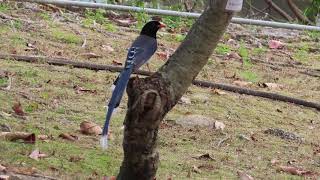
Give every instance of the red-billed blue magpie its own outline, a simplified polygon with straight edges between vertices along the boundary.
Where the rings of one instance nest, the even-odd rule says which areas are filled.
[[[107,138],[110,120],[113,112],[119,105],[132,72],[138,69],[150,59],[157,49],[157,39],[156,35],[159,29],[165,27],[165,25],[156,20],[154,20],[145,24],[141,31],[140,35],[137,37],[131,46],[128,51],[127,57],[124,68],[117,78],[113,84],[114,87],[111,98],[109,102],[104,126],[101,140],[101,144],[104,149],[108,147],[108,142]]]

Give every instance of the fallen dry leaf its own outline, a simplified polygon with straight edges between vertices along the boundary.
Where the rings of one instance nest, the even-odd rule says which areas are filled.
[[[275,159],[273,159],[269,162],[273,165],[275,165],[279,163],[279,160]]]
[[[130,27],[132,25],[136,24],[136,22],[135,21],[131,21],[133,20],[129,18],[125,19],[114,19],[114,20],[119,26]]]
[[[284,44],[280,41],[274,40],[270,40],[268,43],[270,49],[280,49],[284,47]]]
[[[315,147],[313,151],[315,152],[313,152],[314,154],[315,155],[320,154],[320,147]]]
[[[59,135],[59,137],[67,140],[74,141],[78,140],[78,137],[77,136],[66,133],[63,133]]]
[[[226,57],[224,58],[228,60],[230,59],[241,60],[242,58],[239,54],[235,52],[230,52],[232,53],[228,53]]]
[[[170,56],[169,52],[157,52],[156,54],[158,55],[160,59],[164,61],[168,60]]]
[[[226,95],[227,93],[219,89],[213,89],[210,91],[214,94],[221,95]]]
[[[216,167],[210,164],[203,164],[197,167],[201,170],[204,170],[211,171],[216,169]]]
[[[37,149],[33,151],[29,156],[30,158],[38,161],[40,158],[44,158],[48,156],[47,155],[43,153],[40,153],[39,149]]]
[[[25,113],[22,108],[22,106],[20,102],[18,102],[14,104],[12,108],[14,110],[15,114],[19,115],[20,116],[24,116],[25,114]]]
[[[114,60],[112,62],[113,65],[118,66],[122,66],[124,64],[118,61]]]
[[[6,171],[6,167],[1,165],[0,163],[0,172],[4,171],[5,169]]]
[[[116,177],[115,176],[105,177],[107,176],[103,177],[103,180],[116,180]]]
[[[92,135],[98,135],[102,133],[102,128],[96,124],[92,122],[87,121],[83,121],[80,125],[80,130],[83,134]]]
[[[240,171],[237,171],[237,173],[239,177],[240,180],[254,180],[254,178],[244,172]]]
[[[264,88],[275,89],[279,89],[283,88],[283,86],[276,83],[259,83],[259,86]]]
[[[201,171],[197,166],[193,166],[192,169],[193,172],[200,174],[201,172]]]
[[[112,52],[115,50],[109,45],[102,45],[102,48],[101,49],[108,52]]]
[[[311,176],[315,174],[316,173],[310,172],[312,171],[303,170],[303,169],[292,166],[279,166],[280,171],[281,171],[292,174],[292,175],[307,176]]]
[[[205,153],[207,154],[203,154],[196,157],[194,158],[201,160],[214,160],[214,157],[213,159],[209,153]]]
[[[84,159],[83,157],[77,156],[70,156],[69,161],[72,162],[78,162]]]
[[[43,141],[48,139],[50,137],[46,135],[38,135],[38,139]]]
[[[219,121],[215,121],[214,126],[214,128],[220,130],[224,130],[225,126],[225,124]]]
[[[25,143],[29,143],[34,144],[36,140],[36,137],[34,133],[18,132],[0,132],[0,140],[15,141],[19,140],[23,140]]]
[[[183,104],[190,105],[191,103],[191,102],[190,98],[182,96],[180,100],[179,99],[178,103]]]
[[[79,55],[81,56],[89,59],[94,58],[99,58],[103,56],[99,55],[98,55],[94,53],[90,52],[91,53],[83,53]]]
[[[85,89],[77,85],[74,86],[74,90],[75,90],[77,94],[81,94],[87,92],[94,94],[98,93],[97,92],[96,90]]]
[[[6,175],[0,175],[0,180],[9,180],[10,178],[10,176]]]
[[[250,86],[252,83],[253,82],[239,81],[234,81],[233,84],[237,86],[244,87]]]

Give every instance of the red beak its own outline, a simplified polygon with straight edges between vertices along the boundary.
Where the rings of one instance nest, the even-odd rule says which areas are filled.
[[[165,28],[167,26],[165,24],[160,22],[160,25],[157,26],[160,28]]]

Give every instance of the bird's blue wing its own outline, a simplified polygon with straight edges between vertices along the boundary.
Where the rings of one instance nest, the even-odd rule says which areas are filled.
[[[156,39],[153,38],[148,36],[142,35],[141,35],[133,42],[132,47],[136,47],[138,50],[136,54],[134,59],[135,69],[136,70],[138,69],[149,60],[150,60],[151,56],[154,54],[157,49],[157,43]]]

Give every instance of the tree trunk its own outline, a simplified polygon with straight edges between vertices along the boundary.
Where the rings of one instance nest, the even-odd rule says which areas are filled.
[[[132,78],[127,87],[127,93],[129,98],[128,103],[128,108],[124,124],[125,124],[123,145],[124,153],[124,158],[117,179],[122,180],[130,180],[134,179],[145,180],[150,180],[155,178],[159,160],[159,155],[156,148],[157,144],[158,127],[166,114],[173,108],[206,63],[224,32],[232,17],[233,13],[225,10],[227,0],[208,0],[208,5],[205,11],[192,27],[185,40],[167,62],[167,63],[160,68],[158,72],[149,77],[144,79]]]
[[[283,17],[289,21],[290,22],[292,22],[294,19],[288,14],[283,10],[276,4],[271,0],[265,0],[266,3],[270,6],[276,11]]]
[[[287,2],[290,8],[297,18],[304,23],[311,24],[313,23],[303,14],[303,13],[292,0],[287,0]]]

